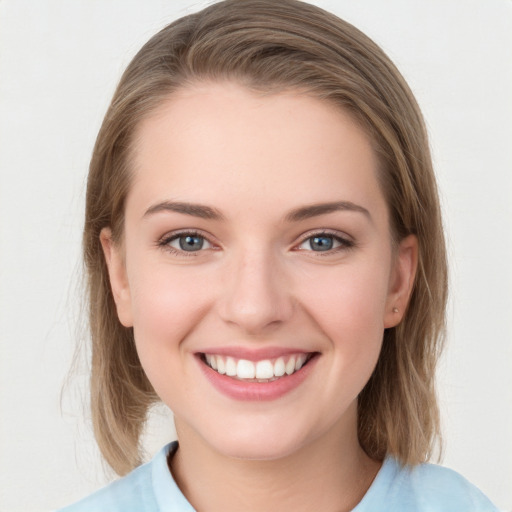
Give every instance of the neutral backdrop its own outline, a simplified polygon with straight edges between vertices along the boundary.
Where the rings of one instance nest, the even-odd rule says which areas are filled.
[[[78,360],[71,377],[67,378],[76,344],[87,337],[80,314],[80,244],[86,171],[95,136],[119,76],[135,52],[157,30],[175,18],[203,7],[205,2],[147,0],[0,0],[0,512],[44,512],[78,499],[108,481],[91,435],[86,396],[87,378],[86,357]],[[314,2],[350,21],[374,38],[398,65],[414,91],[426,117],[441,190],[451,262],[451,294],[448,345],[438,374],[445,439],[444,464],[464,474],[493,499],[502,510],[512,511],[512,27],[512,1],[508,0],[319,0]],[[146,445],[149,456],[174,435],[170,416],[163,408],[156,410],[149,427]]]

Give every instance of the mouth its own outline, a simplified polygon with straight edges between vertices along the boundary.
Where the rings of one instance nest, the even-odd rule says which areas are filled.
[[[239,359],[235,357],[216,354],[203,353],[199,354],[201,361],[212,370],[221,375],[226,376],[239,381],[250,383],[269,383],[289,377],[295,374],[304,368],[318,353],[314,352],[308,353],[302,353],[289,354],[275,358],[255,360]]]

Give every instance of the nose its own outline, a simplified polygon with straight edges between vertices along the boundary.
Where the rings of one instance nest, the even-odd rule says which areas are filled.
[[[237,326],[247,334],[254,335],[263,334],[289,320],[293,313],[293,303],[290,284],[283,267],[283,263],[279,261],[279,257],[273,256],[270,252],[248,250],[234,257],[226,269],[227,275],[221,301],[220,314],[224,321]]]

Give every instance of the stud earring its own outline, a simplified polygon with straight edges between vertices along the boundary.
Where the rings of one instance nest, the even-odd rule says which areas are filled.
[[[399,311],[400,310],[396,307],[393,307],[392,311],[394,312],[392,313],[398,313]]]

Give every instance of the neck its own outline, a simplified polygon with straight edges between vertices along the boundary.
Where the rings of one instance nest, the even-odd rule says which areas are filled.
[[[352,510],[363,497],[379,469],[381,464],[370,459],[361,448],[357,440],[356,428],[347,429],[338,427],[286,457],[273,460],[246,460],[227,457],[213,450],[200,438],[177,423],[180,446],[170,464],[173,475],[179,487],[196,510],[203,512],[222,510],[226,512],[243,510],[249,512],[272,510],[276,512],[293,510],[297,512],[316,510],[341,512]]]

